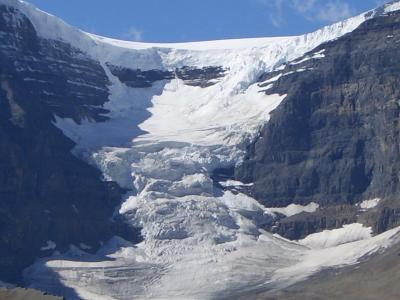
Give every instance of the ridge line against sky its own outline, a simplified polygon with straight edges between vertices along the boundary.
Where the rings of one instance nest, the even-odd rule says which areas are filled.
[[[72,25],[89,32],[104,36],[127,40],[151,42],[177,42],[242,38],[298,35],[316,30],[326,25],[354,16],[388,2],[383,0],[121,0],[115,1],[83,0],[27,0],[32,4],[43,10],[59,17]]]

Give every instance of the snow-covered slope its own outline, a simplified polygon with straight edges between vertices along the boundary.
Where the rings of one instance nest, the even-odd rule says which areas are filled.
[[[210,177],[216,168],[231,167],[240,162],[246,145],[253,139],[262,125],[268,120],[270,112],[280,104],[286,95],[266,95],[256,82],[261,74],[275,70],[283,64],[300,57],[317,46],[350,32],[367,19],[373,17],[374,13],[365,14],[302,36],[174,44],[148,44],[113,40],[80,31],[22,1],[12,0],[0,0],[0,4],[14,5],[29,17],[38,32],[43,38],[63,40],[89,54],[102,64],[110,80],[110,100],[104,107],[109,110],[108,121],[100,123],[87,120],[80,124],[56,116],[56,126],[77,143],[76,153],[85,157],[102,171],[106,180],[112,180],[131,190],[126,196],[117,212],[134,225],[143,226],[144,241],[138,245],[131,245],[117,238],[111,241],[95,256],[86,255],[83,251],[73,247],[69,253],[39,261],[24,274],[32,286],[58,292],[60,287],[53,279],[55,273],[59,275],[62,283],[86,299],[145,299],[209,299],[220,296],[228,297],[265,288],[277,288],[301,279],[323,268],[355,263],[360,257],[386,247],[397,241],[398,229],[380,236],[342,245],[336,244],[369,237],[366,233],[349,238],[347,229],[330,235],[313,237],[311,242],[294,243],[260,230],[260,225],[267,223],[278,210],[265,208],[251,197],[222,190]],[[156,82],[149,88],[132,88],[122,83],[108,68],[109,64],[137,70],[173,70],[183,67],[202,67],[217,66],[226,70],[225,76],[213,85],[206,87],[189,86],[178,78]],[[318,209],[318,206],[290,208],[284,212],[291,214]],[[396,3],[386,7],[387,12],[396,8]],[[320,249],[320,244],[329,245],[327,249]],[[322,54],[309,59],[323,59]],[[306,248],[318,244],[318,249]]]
[[[29,17],[39,35],[44,38],[62,40],[89,53],[94,57],[116,64],[120,63],[127,67],[137,67],[145,69],[183,65],[205,65],[220,64],[222,58],[228,64],[237,63],[231,60],[239,55],[244,55],[251,50],[262,49],[261,61],[265,62],[265,67],[269,69],[284,62],[295,58],[326,41],[334,39],[353,30],[361,23],[372,16],[371,14],[364,14],[348,20],[321,29],[313,33],[300,36],[228,40],[169,44],[144,43],[115,40],[86,33],[67,24],[58,18],[37,9],[26,2],[19,0],[2,0],[0,4],[12,5]],[[190,54],[194,53],[203,52],[202,56]]]

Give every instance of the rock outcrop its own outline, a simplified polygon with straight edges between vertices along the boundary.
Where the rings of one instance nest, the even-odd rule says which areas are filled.
[[[187,67],[178,68],[172,71],[168,70],[158,70],[156,69],[144,71],[139,69],[134,70],[109,64],[108,66],[113,75],[117,77],[122,82],[128,86],[134,88],[144,88],[151,87],[155,81],[170,80],[177,78],[183,80],[186,85],[192,86],[196,86],[204,88],[214,85],[224,76],[225,70],[221,67],[213,67],[213,66],[201,68]]]
[[[0,10],[0,186],[0,279],[9,282],[19,282],[22,269],[32,264],[35,258],[52,254],[55,250],[64,251],[72,244],[78,245],[82,243],[94,250],[104,241],[125,228],[109,220],[121,199],[122,190],[115,183],[102,181],[101,174],[98,170],[75,157],[71,152],[75,144],[53,125],[55,115],[65,118],[70,118],[78,122],[84,119],[105,120],[104,111],[100,106],[108,100],[108,79],[102,67],[83,53],[62,42],[46,40],[38,37],[31,22],[15,8],[1,5]]]
[[[400,14],[396,12],[364,22],[359,28],[337,40],[323,44],[305,56],[287,65],[281,71],[261,76],[260,83],[268,94],[287,94],[286,100],[272,113],[271,121],[266,124],[257,140],[248,150],[248,156],[244,163],[236,169],[236,178],[244,182],[255,182],[251,193],[266,206],[286,206],[292,203],[303,204],[314,202],[326,207],[333,207],[331,215],[323,213],[307,214],[288,219],[278,226],[278,232],[292,238],[298,238],[322,229],[339,227],[344,223],[355,222],[359,213],[350,207],[363,200],[377,198],[392,200],[390,208],[383,203],[377,208],[375,221],[368,220],[377,233],[399,224],[398,212],[400,189],[399,179],[400,135],[399,119],[400,113],[399,99],[400,71]]]

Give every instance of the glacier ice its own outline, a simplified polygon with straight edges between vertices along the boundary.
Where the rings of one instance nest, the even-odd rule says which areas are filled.
[[[84,242],[80,249],[74,246],[66,253],[39,260],[25,272],[25,279],[34,287],[57,293],[61,291],[72,298],[78,295],[85,299],[209,299],[217,297],[232,297],[260,290],[279,288],[302,279],[323,268],[356,263],[359,258],[397,242],[399,229],[395,229],[375,237],[370,237],[370,232],[356,225],[331,232],[324,232],[299,242],[292,242],[262,230],[259,225],[268,222],[277,212],[289,215],[318,209],[316,204],[283,208],[266,208],[249,196],[223,189],[212,181],[211,175],[215,169],[232,167],[241,161],[246,145],[253,140],[271,113],[284,99],[285,95],[266,95],[256,82],[261,75],[280,68],[285,62],[301,63],[304,54],[327,41],[335,39],[353,30],[372,15],[365,14],[302,36],[174,44],[152,44],[118,41],[85,33],[66,24],[55,17],[37,10],[25,2],[17,0],[0,0],[0,2],[16,6],[29,17],[39,34],[47,39],[60,39],[86,52],[102,64],[111,82],[109,99],[104,108],[109,110],[109,121],[98,123],[86,120],[78,124],[71,120],[55,116],[55,124],[76,143],[75,154],[83,157],[102,171],[104,179],[118,182],[122,187],[130,189],[117,212],[122,215],[133,225],[142,227],[143,242],[135,246],[117,237],[106,243],[95,255],[86,254]],[[227,71],[224,77],[213,86],[205,88],[189,86],[179,79],[157,82],[152,87],[139,89],[131,88],[120,82],[108,69],[107,63],[128,68],[146,70],[169,70],[186,66],[201,67],[222,65]],[[323,59],[323,52],[305,59]],[[241,183],[227,181],[235,186]],[[277,77],[267,83],[273,84]]]

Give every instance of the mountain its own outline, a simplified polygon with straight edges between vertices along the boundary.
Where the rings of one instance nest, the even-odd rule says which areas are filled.
[[[60,249],[66,249],[72,244],[85,243],[94,247],[112,237],[119,226],[109,220],[121,198],[122,190],[116,183],[101,181],[102,174],[96,168],[78,159],[71,153],[74,143],[52,124],[55,115],[72,118],[78,122],[86,118],[102,120],[101,114],[104,110],[90,105],[100,105],[107,101],[108,93],[107,87],[108,79],[100,64],[65,42],[40,38],[30,20],[17,7],[27,5],[16,1],[9,3],[1,3],[0,9],[1,47],[0,63],[1,83],[0,96],[1,100],[0,153],[2,158],[0,164],[0,229],[1,233],[0,246],[0,273],[3,281],[18,281],[21,276],[21,271],[32,263],[36,257],[51,254],[56,246]]]
[[[400,1],[395,1],[356,17],[302,36],[171,44],[153,44],[119,41],[83,32],[23,1],[0,0],[0,114],[0,233],[0,280],[17,284],[73,299],[230,299],[240,297],[290,295],[298,286],[305,291],[312,285],[335,284],[324,273],[343,267],[343,278],[358,278],[351,266],[357,263],[367,271],[379,257],[390,257],[400,241],[398,191],[398,51],[400,15]],[[390,276],[381,268],[382,279]]]
[[[371,226],[376,234],[399,225],[400,219],[398,168],[398,117],[399,107],[397,101],[399,97],[397,75],[400,70],[397,60],[397,36],[400,26],[400,19],[397,11],[388,15],[367,20],[351,33],[337,40],[323,44],[309,53],[308,58],[323,55],[324,59],[304,59],[293,62],[280,71],[266,75],[261,80],[270,82],[272,76],[280,77],[272,85],[262,84],[269,94],[287,94],[286,98],[276,110],[251,147],[246,162],[236,170],[237,179],[247,182],[255,182],[251,193],[266,206],[279,206],[293,203],[305,205],[315,201],[324,211],[315,213],[303,218],[298,216],[282,221],[276,231],[292,239],[298,239],[319,230],[334,228],[350,222],[359,222]],[[379,205],[372,210],[359,211],[354,205],[367,199],[380,199]]]

